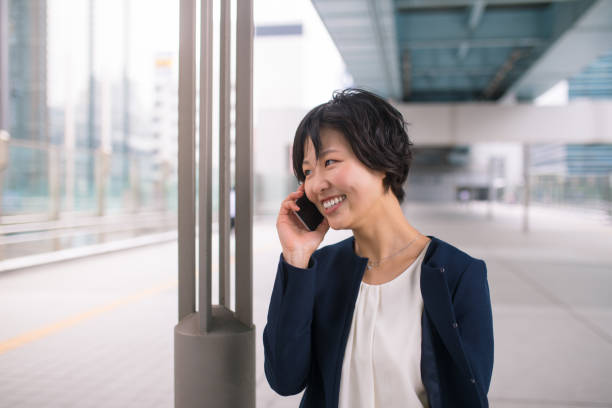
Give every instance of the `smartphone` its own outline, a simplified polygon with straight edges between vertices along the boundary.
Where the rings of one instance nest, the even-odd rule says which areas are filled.
[[[305,227],[311,231],[314,231],[320,224],[324,218],[323,214],[319,211],[315,204],[309,200],[305,193],[296,200],[296,204],[300,207],[299,211],[292,210]]]

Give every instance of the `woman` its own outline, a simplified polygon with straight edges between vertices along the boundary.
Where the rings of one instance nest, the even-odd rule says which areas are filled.
[[[412,159],[411,146],[401,114],[387,102],[372,93],[357,89],[348,89],[333,95],[333,99],[312,109],[304,118],[296,131],[293,148],[293,164],[300,186],[282,202],[276,225],[282,249],[264,331],[265,373],[270,386],[280,395],[294,395],[306,388],[299,407],[432,407],[488,407],[487,395],[493,369],[493,330],[490,298],[485,261],[471,256],[433,235],[423,235],[407,221],[400,206],[404,199],[403,185],[406,180]],[[293,212],[300,210],[295,201],[304,194],[315,204],[325,218],[315,231],[307,230]],[[353,236],[340,242],[317,249],[330,227],[336,230],[352,230]]]

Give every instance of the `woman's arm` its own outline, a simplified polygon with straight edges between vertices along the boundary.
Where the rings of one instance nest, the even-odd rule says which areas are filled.
[[[267,322],[263,332],[264,352],[265,357],[264,366],[266,377],[272,389],[281,395],[292,395],[297,394],[305,388],[310,370],[311,348],[311,327],[313,312],[315,292],[315,272],[317,265],[317,261],[313,253],[307,268],[299,268],[289,264],[281,253],[267,317]]]
[[[494,356],[494,339],[492,315],[489,287],[487,279],[487,270],[485,262],[479,259],[474,259],[461,276],[453,298],[453,304],[463,344],[476,379],[485,395],[488,393],[492,375]]]

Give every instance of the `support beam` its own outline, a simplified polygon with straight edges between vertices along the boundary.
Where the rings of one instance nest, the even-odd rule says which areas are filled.
[[[231,161],[230,150],[230,122],[231,100],[230,96],[231,86],[230,74],[231,66],[231,0],[222,0],[220,14],[220,70],[219,99],[219,130],[220,134],[219,153],[219,247],[219,304],[228,309],[231,309],[230,300],[230,214]]]
[[[419,145],[440,145],[467,144],[493,141],[498,142],[561,143],[612,143],[612,101],[584,101],[561,106],[537,106],[529,104],[505,105],[482,103],[460,104],[395,104],[396,108],[400,111],[407,121],[413,123],[411,127],[411,135]]]
[[[394,95],[397,100],[397,95],[394,94],[393,90],[399,91],[392,80],[392,69],[396,68],[390,66],[391,62],[388,54],[387,45],[388,39],[383,39],[383,30],[382,28],[378,9],[377,9],[379,1],[375,0],[366,0],[370,20],[374,35],[374,39],[377,46],[378,58],[383,69],[383,73],[388,95]]]
[[[252,145],[253,67],[253,0],[237,0],[236,149],[237,153],[236,274],[236,312],[229,309],[229,215],[227,206],[229,193],[229,121],[231,106],[229,95],[230,77],[230,0],[221,0],[222,35],[220,63],[220,151],[221,156],[220,229],[220,275],[220,305],[212,305],[212,172],[212,153],[213,25],[213,0],[201,0],[199,116],[199,246],[199,309],[195,312],[195,253],[194,249],[195,203],[194,187],[195,179],[195,41],[196,35],[195,0],[181,0],[180,24],[179,87],[179,321],[174,330],[175,408],[198,408],[204,406],[223,408],[245,407],[255,408],[255,355],[256,329],[253,323],[252,300],[252,227],[253,197]]]
[[[9,124],[8,123],[8,64],[8,0],[0,0],[0,131],[3,130],[8,131]]]
[[[179,276],[178,289],[179,305],[178,316],[179,322],[188,315],[195,312],[195,226],[196,222],[195,211],[195,117],[196,61],[195,57],[196,31],[196,0],[180,0],[179,66],[178,135],[178,261]]]
[[[400,54],[397,43],[397,33],[395,27],[395,8],[393,0],[365,0],[361,2],[353,3],[342,0],[312,0],[313,4],[331,37],[335,43],[344,60],[348,70],[353,77],[356,86],[368,88],[383,96],[396,100],[402,100],[402,87],[400,71]],[[366,67],[350,57],[355,54],[366,56],[369,62]],[[346,25],[347,18],[352,20],[352,24]],[[370,77],[377,77],[377,81],[373,82]],[[360,68],[365,68],[360,72],[356,72]],[[338,26],[337,21],[342,21]]]
[[[532,100],[541,95],[557,83],[578,73],[601,54],[609,52],[612,42],[612,1],[606,0],[598,0],[585,10],[576,11],[577,6],[558,7],[559,23],[555,25],[562,27],[557,29],[561,33],[552,33],[559,36],[557,41],[549,47],[539,60],[529,68],[523,76],[510,87],[502,97],[502,100],[507,100],[513,93],[519,100]],[[571,28],[562,24],[566,22],[571,22]],[[564,6],[562,3],[556,6]]]
[[[478,26],[481,20],[486,4],[485,0],[474,0],[471,9],[468,27],[470,31],[474,31]]]
[[[523,214],[522,233],[529,233],[529,207],[531,187],[530,184],[530,143],[523,143],[523,177],[524,181],[523,196]]]
[[[199,245],[198,251],[199,255],[199,288],[198,305],[201,333],[206,334],[211,330],[212,318],[212,292],[211,288],[212,266],[212,120],[212,68],[213,54],[212,50],[213,0],[201,0],[200,65],[199,110],[199,187],[198,191],[199,197],[198,203]]]
[[[472,5],[468,22],[468,30],[471,35],[475,30],[478,26],[481,20],[486,4],[485,0],[474,0],[474,3]],[[469,51],[469,41],[462,41],[458,49],[457,58],[462,61],[467,55]]]
[[[252,299],[252,242],[253,233],[252,229],[253,207],[253,143],[252,138],[253,108],[253,84],[252,80],[253,66],[253,0],[237,0],[236,71],[236,197],[236,317],[249,328],[253,322]]]
[[[396,7],[398,11],[409,11],[415,9],[423,9],[427,8],[432,9],[438,8],[461,7],[467,7],[473,4],[473,0],[400,0],[396,2]],[[562,2],[573,1],[571,0],[488,0],[488,3],[495,6],[500,5],[524,5],[526,6],[536,4]]]
[[[457,48],[464,42],[469,42],[471,48],[502,48],[531,47],[538,47],[543,45],[547,42],[544,39],[535,37],[511,38],[504,37],[480,38],[474,39],[467,36],[459,37],[430,40],[416,40],[408,41],[402,44],[402,50],[434,49],[440,49]]]

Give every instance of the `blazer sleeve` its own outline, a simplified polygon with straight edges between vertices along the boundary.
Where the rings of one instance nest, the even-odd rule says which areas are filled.
[[[474,373],[475,378],[486,399],[491,380],[494,360],[494,340],[492,312],[489,287],[487,277],[487,269],[486,264],[483,260],[474,258],[463,274],[458,284],[453,302],[461,336],[465,350]]]
[[[286,262],[281,252],[267,316],[267,322],[263,332],[264,354],[264,368],[266,377],[272,389],[279,394],[284,396],[297,394],[305,388],[310,370],[311,350],[311,327],[314,306],[317,260],[313,253],[306,269],[298,268]]]

